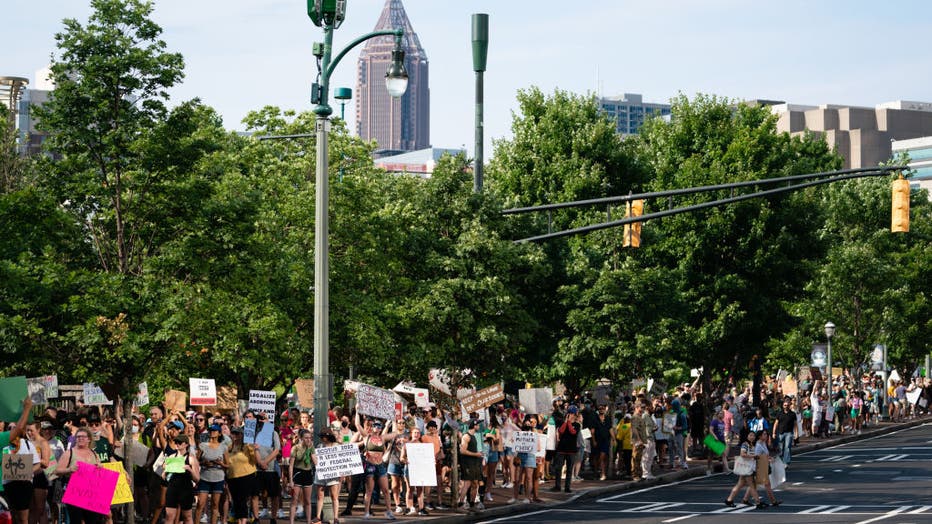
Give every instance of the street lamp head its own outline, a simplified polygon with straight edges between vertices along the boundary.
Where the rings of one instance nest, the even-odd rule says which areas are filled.
[[[396,42],[396,47],[392,52],[392,62],[385,75],[385,81],[387,90],[391,97],[396,98],[400,97],[406,92],[408,81],[408,75],[404,65],[405,52]]]
[[[826,333],[827,338],[831,338],[834,336],[836,327],[834,323],[830,322],[827,322],[824,327],[825,335]]]

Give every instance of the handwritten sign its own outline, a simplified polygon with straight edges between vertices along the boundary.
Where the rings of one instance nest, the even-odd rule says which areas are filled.
[[[552,410],[552,392],[550,388],[533,388],[531,389],[524,389],[518,390],[520,404],[525,407],[525,412],[529,414],[549,414]]]
[[[190,404],[193,406],[212,406],[217,404],[217,391],[214,379],[194,378],[189,378],[190,398]]]
[[[83,383],[83,403],[86,405],[109,405],[112,403],[106,396],[99,386],[93,383]]]
[[[248,408],[253,411],[266,413],[268,420],[274,422],[276,413],[275,410],[275,404],[277,396],[274,391],[254,390],[249,390],[249,401]]]
[[[406,443],[405,446],[408,462],[409,481],[411,486],[437,486],[437,478],[433,443]]]
[[[255,443],[256,439],[257,429],[257,425],[258,421],[254,418],[244,419],[244,429],[243,442],[248,443]]]
[[[414,388],[414,397],[415,403],[418,407],[423,408],[429,408],[429,390],[425,388]]]
[[[496,384],[486,388],[465,397],[461,401],[465,410],[467,413],[476,412],[497,402],[504,400],[504,394],[501,384]]]
[[[133,502],[133,495],[128,482],[127,474],[121,462],[102,463],[102,467],[115,472],[119,474],[118,479],[110,505],[124,504]]]
[[[140,442],[138,441],[132,440],[130,441],[129,454],[130,460],[133,465],[139,467],[145,466],[148,456],[149,448]]]
[[[379,388],[366,384],[359,384],[356,395],[358,413],[387,420],[391,420],[395,415],[395,404],[394,395],[391,391]]]
[[[447,370],[443,369],[431,369],[428,376],[429,384],[439,391],[449,396],[452,396],[451,387],[452,378]],[[457,388],[457,399],[461,399],[474,392],[471,388]],[[467,369],[462,372],[462,376],[468,376],[472,374],[471,370]]]
[[[530,431],[518,431],[514,433],[514,451],[520,453],[536,453],[538,445],[538,437],[536,432]]]
[[[58,396],[57,376],[44,377],[27,378],[27,391],[34,405],[47,405],[47,398],[54,398]],[[49,395],[50,389],[46,380],[50,378],[54,379],[54,395]]]
[[[78,469],[72,474],[62,500],[65,504],[69,504],[89,511],[106,515],[110,515],[110,507],[119,477],[119,473],[82,462],[77,462]]]
[[[33,473],[32,469],[33,463],[33,454],[4,454],[2,457],[2,477],[5,482],[12,481],[26,481],[31,482],[33,478]]]
[[[295,380],[295,391],[298,398],[298,402],[302,407],[309,408],[314,406],[314,381],[311,379],[304,379],[300,378]]]
[[[167,473],[184,473],[185,457],[183,456],[172,456],[165,458],[165,467],[164,471]]]
[[[135,402],[137,406],[147,406],[149,403],[149,396],[147,382],[140,382],[137,387],[138,388],[136,396]]]
[[[316,470],[316,476],[318,480],[325,480],[362,473],[363,469],[361,458],[358,446],[354,444],[344,444],[340,445],[316,448],[316,452],[318,459],[318,464]]]
[[[791,376],[787,376],[782,384],[782,391],[785,396],[794,396],[798,394],[798,386],[795,380]]]
[[[182,412],[186,410],[187,404],[187,394],[183,391],[169,389],[165,391],[165,406],[169,411]]]
[[[238,410],[238,389],[234,386],[221,386],[218,390],[218,398],[217,409],[227,411],[231,411]]]

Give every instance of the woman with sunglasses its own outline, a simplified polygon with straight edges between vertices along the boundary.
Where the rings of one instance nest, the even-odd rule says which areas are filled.
[[[198,460],[201,465],[201,477],[197,487],[197,509],[195,517],[200,522],[209,497],[211,504],[211,513],[208,524],[218,524],[220,512],[220,501],[225,485],[225,469],[228,465],[229,460],[227,452],[227,445],[221,434],[221,426],[213,423],[208,429],[208,441],[198,444]]]
[[[169,447],[175,452],[171,455],[177,459],[183,458],[182,472],[168,472],[168,466],[162,476],[167,483],[165,502],[166,523],[179,522],[178,517],[180,511],[180,521],[186,524],[193,524],[192,509],[195,499],[194,486],[200,481],[200,466],[198,460],[191,452],[190,439],[188,435],[180,434],[169,443]],[[165,449],[167,455],[169,450]]]
[[[78,470],[78,464],[82,462],[93,465],[99,465],[100,461],[98,456],[90,447],[92,435],[90,429],[81,426],[74,434],[74,446],[64,453],[54,473],[63,479],[62,493],[64,492],[71,475]],[[70,524],[102,524],[108,516],[83,509],[66,503],[65,508],[68,514]]]

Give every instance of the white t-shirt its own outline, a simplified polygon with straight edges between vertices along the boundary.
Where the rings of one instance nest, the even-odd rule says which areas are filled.
[[[25,436],[20,438],[20,444],[19,449],[14,453],[17,454],[26,455],[31,454],[33,458],[32,462],[33,466],[41,462],[41,457],[40,453],[34,444],[28,440]],[[4,478],[3,483],[5,485],[9,483],[10,481]]]

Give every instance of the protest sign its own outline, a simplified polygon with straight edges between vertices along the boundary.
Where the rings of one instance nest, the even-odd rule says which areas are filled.
[[[111,401],[107,398],[105,393],[101,389],[100,387],[93,383],[83,383],[83,403],[90,406],[97,405],[110,405]]]
[[[526,414],[541,414],[546,415],[552,412],[552,392],[550,388],[533,388],[518,390],[520,404],[524,406]]]
[[[147,406],[149,403],[149,396],[147,382],[142,382],[138,384],[137,389],[136,399],[135,400],[136,406]]]
[[[535,452],[535,456],[539,458],[544,458],[547,450],[546,447],[548,444],[548,436],[544,434],[537,434],[538,439],[539,443],[538,448]]]
[[[257,425],[258,421],[254,418],[249,418],[244,420],[244,430],[243,443],[255,443],[256,439],[257,431]]]
[[[504,400],[504,394],[501,384],[499,383],[476,392],[462,399],[463,408],[468,412],[477,412],[481,409],[489,406],[497,402]]]
[[[429,443],[406,443],[405,445],[408,462],[409,482],[411,486],[436,486],[437,475],[433,444]]]
[[[33,476],[33,454],[11,454],[2,454],[2,477],[4,482],[15,481],[25,481],[32,482]]]
[[[537,433],[532,431],[518,431],[514,433],[514,451],[520,453],[536,453],[538,445],[538,440]]]
[[[450,373],[444,369],[431,369],[429,372],[429,384],[439,391],[449,396],[452,396]],[[464,388],[457,388],[457,398],[460,399],[474,392],[470,389]],[[462,371],[462,375],[467,376],[472,374],[471,370],[467,370]]]
[[[345,444],[341,445],[316,448],[318,460],[316,471],[316,476],[318,480],[324,480],[336,478],[342,476],[348,476],[362,473],[364,471],[358,446],[354,444]]]
[[[131,440],[129,450],[129,457],[131,462],[134,466],[141,467],[145,466],[148,456],[149,448],[139,441]]]
[[[648,393],[652,396],[661,396],[665,393],[668,388],[668,384],[666,381],[658,379],[648,379]]]
[[[409,395],[414,395],[417,388],[415,386],[412,382],[408,381],[402,381],[392,389],[392,391]]]
[[[417,406],[421,408],[429,408],[429,390],[425,388],[415,388],[414,399]]]
[[[798,386],[795,380],[791,376],[787,376],[782,385],[782,391],[785,396],[794,396],[798,394]]]
[[[907,400],[910,405],[914,405],[919,399],[921,395],[922,391],[921,389],[916,389],[912,391],[907,391],[906,394]]]
[[[133,502],[133,495],[130,489],[126,472],[121,462],[102,463],[102,467],[115,472],[119,474],[118,479],[110,505],[124,504]]]
[[[47,402],[46,392],[42,376],[37,378],[27,378],[27,391],[34,405],[46,405]]]
[[[218,397],[217,410],[234,411],[238,409],[237,401],[238,391],[235,386],[220,386],[218,389]]]
[[[360,382],[353,380],[344,380],[344,391],[352,393],[356,392],[360,383]]]
[[[212,406],[217,404],[217,393],[215,379],[189,378],[190,398],[190,404],[193,406]]]
[[[359,384],[356,394],[357,404],[357,411],[361,414],[388,420],[392,420],[395,415],[395,404],[394,395],[391,391],[365,384]]]
[[[781,383],[785,381],[788,377],[788,373],[787,371],[783,369],[779,369],[775,379],[777,383]]]
[[[274,439],[273,434],[274,424],[270,422],[259,422],[257,426],[255,438],[255,443],[261,446],[268,448],[273,447]]]
[[[294,389],[297,395],[299,406],[306,408],[312,408],[314,405],[314,383],[313,379],[304,379],[300,378],[295,381]]]
[[[269,421],[274,423],[276,414],[275,409],[275,405],[277,396],[274,391],[254,390],[249,390],[249,400],[248,409],[252,410],[257,413],[262,412],[266,414]]]
[[[23,410],[22,401],[26,397],[28,390],[25,376],[0,378],[0,420],[5,421],[17,421]]]
[[[167,473],[184,473],[185,459],[187,458],[183,456],[173,456],[165,458],[165,467],[164,471]]]
[[[77,462],[78,469],[71,475],[67,488],[62,499],[63,503],[72,505],[95,513],[110,515],[110,507],[119,477],[119,474],[113,471],[83,462]]]
[[[588,428],[582,428],[581,432],[581,436],[584,440],[588,440],[592,437],[591,430]]]
[[[898,382],[902,379],[901,378],[897,370],[895,369],[890,372],[888,379],[888,383],[890,381]]]
[[[820,369],[816,367],[811,367],[809,368],[810,376],[814,382],[815,381],[817,380],[819,381],[823,380],[822,374]]]
[[[165,408],[171,412],[182,412],[186,411],[187,405],[187,394],[182,391],[169,389],[165,391]]]

